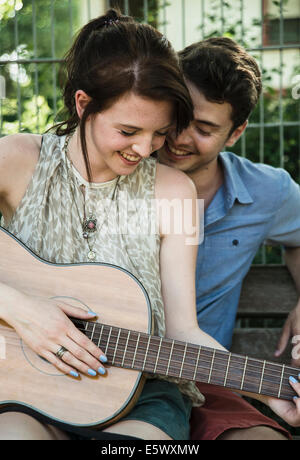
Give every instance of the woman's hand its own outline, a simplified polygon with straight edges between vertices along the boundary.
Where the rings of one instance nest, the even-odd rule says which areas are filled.
[[[34,297],[22,294],[12,308],[6,310],[5,321],[13,327],[24,342],[39,355],[51,363],[64,373],[69,374],[75,377],[79,376],[78,371],[91,376],[101,375],[105,374],[106,370],[101,364],[106,362],[107,360],[103,352],[90,340],[81,332],[78,330],[68,317],[69,316],[85,320],[90,320],[97,315],[92,312],[87,312],[83,309],[68,304],[57,300],[49,300],[39,297]],[[56,354],[62,346],[67,350],[60,359]]]

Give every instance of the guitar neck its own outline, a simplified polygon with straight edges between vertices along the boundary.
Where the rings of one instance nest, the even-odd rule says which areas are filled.
[[[80,320],[72,319],[75,325],[87,335],[107,356],[109,365],[120,367],[187,380],[212,384],[235,390],[241,390],[246,392],[271,396],[281,399],[291,400],[296,395],[289,383],[290,375],[298,379],[299,369],[281,364],[256,359],[211,348],[159,337],[139,332],[93,322],[87,322]]]

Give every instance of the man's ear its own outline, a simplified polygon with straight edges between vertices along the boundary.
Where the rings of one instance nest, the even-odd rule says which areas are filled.
[[[77,90],[75,94],[75,98],[76,110],[79,118],[81,119],[86,106],[91,101],[91,97],[86,94],[83,90]]]
[[[248,124],[248,120],[247,119],[244,123],[234,130],[234,131],[230,136],[226,142],[225,146],[230,147],[232,147],[238,140],[244,132]]]

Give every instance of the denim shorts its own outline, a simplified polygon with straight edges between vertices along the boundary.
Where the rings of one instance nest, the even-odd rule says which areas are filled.
[[[191,400],[186,396],[182,394],[175,383],[156,379],[148,379],[146,382],[139,398],[136,404],[130,413],[121,420],[136,420],[146,422],[155,426],[163,431],[174,440],[190,440],[190,420],[192,405]]]

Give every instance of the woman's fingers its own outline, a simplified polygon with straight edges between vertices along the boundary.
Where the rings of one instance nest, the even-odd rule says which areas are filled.
[[[50,351],[47,350],[42,353],[41,352],[41,356],[53,365],[64,374],[77,378],[79,377],[79,373],[73,368],[71,367],[67,364],[61,359],[56,357],[55,354]]]
[[[90,376],[103,375],[107,372],[104,366],[100,363],[108,361],[101,352],[102,351],[88,339],[80,333],[77,336],[76,332],[72,334],[72,338],[66,337],[63,341],[63,346],[67,351],[63,355],[61,359],[67,364],[71,367],[74,368],[80,372]],[[100,358],[101,356],[103,356],[101,361]]]
[[[83,308],[74,306],[64,302],[59,302],[59,306],[64,313],[68,316],[71,316],[82,319],[92,319],[96,317],[97,315],[98,314],[92,311],[87,311]]]

